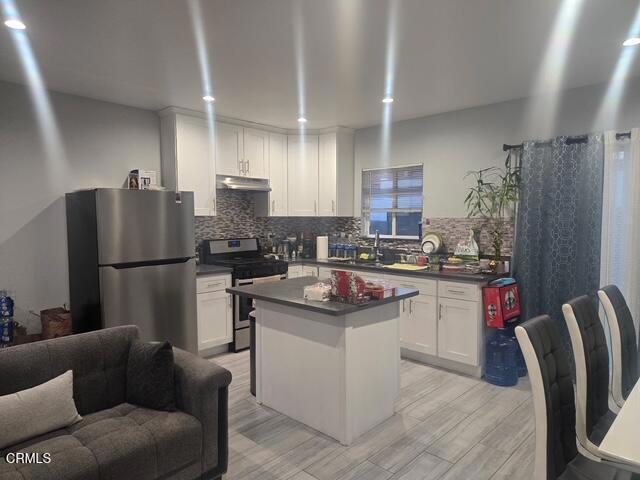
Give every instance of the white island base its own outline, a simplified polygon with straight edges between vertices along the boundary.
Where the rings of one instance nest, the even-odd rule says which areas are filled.
[[[256,397],[258,402],[305,424],[348,445],[357,437],[393,415],[400,384],[399,303],[394,302],[340,316],[333,316],[256,299]]]

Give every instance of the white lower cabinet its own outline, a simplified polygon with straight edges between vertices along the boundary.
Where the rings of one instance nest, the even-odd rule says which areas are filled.
[[[318,267],[309,265],[290,265],[288,268],[288,273],[287,278],[295,278],[308,276],[312,276],[317,277],[318,275]]]
[[[225,288],[231,285],[230,275],[221,276],[200,276],[197,280],[197,311],[198,345],[200,351],[226,344],[231,343],[233,339],[232,296],[225,292]]]
[[[289,265],[288,267],[287,278],[297,278],[303,276],[302,271],[302,265]]]
[[[466,364],[475,366],[480,364],[479,354],[480,348],[479,344],[482,340],[479,336],[482,319],[479,314],[479,302],[445,298],[439,298],[438,345],[438,355],[442,358]]]
[[[437,332],[438,323],[437,312],[437,297],[428,295],[420,295],[404,300],[401,307],[400,330],[400,347],[431,355],[438,355]]]
[[[400,330],[400,344],[405,355],[422,361],[432,362],[453,369],[458,368],[461,372],[480,376],[482,368],[483,321],[481,303],[481,289],[477,284],[437,280],[417,279],[413,277],[389,276],[398,286],[419,289],[420,295],[404,301],[401,309]],[[430,355],[424,358],[419,354]],[[470,371],[466,365],[473,367]],[[413,351],[418,355],[412,356]]]
[[[318,267],[306,265],[302,267],[302,276],[312,276],[317,277],[318,275]]]
[[[481,300],[481,288],[480,284],[448,281],[363,271],[356,271],[364,280],[385,279],[395,286],[419,290],[419,295],[402,301],[400,305],[400,345],[404,355],[425,362],[478,376],[482,375],[483,330],[484,323]],[[317,268],[319,279],[329,280],[332,268],[323,266]],[[303,276],[303,266],[296,265],[295,276]],[[289,267],[289,276],[292,277],[292,267]],[[354,271],[348,269],[339,270]]]
[[[323,267],[318,267],[318,275],[319,279],[324,280],[330,279],[331,275],[331,268]]]

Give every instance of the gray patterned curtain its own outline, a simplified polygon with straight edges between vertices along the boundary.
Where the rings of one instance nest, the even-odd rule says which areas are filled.
[[[522,304],[522,320],[541,314],[548,313],[557,323],[564,333],[566,347],[570,345],[561,309],[563,302],[583,294],[594,294],[599,286],[604,150],[602,135],[589,135],[583,143],[567,137],[559,137],[547,142],[525,142],[522,157],[522,190],[517,216],[517,229],[514,264],[514,274],[521,286]]]

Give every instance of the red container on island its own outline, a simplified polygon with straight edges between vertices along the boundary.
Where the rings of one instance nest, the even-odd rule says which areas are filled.
[[[331,270],[331,295],[338,300],[353,303],[361,303],[367,301],[366,290],[366,282],[354,272],[343,271],[339,270]]]

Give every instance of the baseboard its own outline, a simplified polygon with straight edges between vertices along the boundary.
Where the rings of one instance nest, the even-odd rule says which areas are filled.
[[[204,358],[209,357],[223,353],[225,353],[229,351],[229,345],[231,344],[224,344],[218,346],[209,348],[207,349],[199,350],[198,353],[199,356]]]
[[[472,376],[478,378],[482,378],[483,374],[482,366],[476,366],[468,365],[431,355],[402,348],[401,349],[401,357],[420,362],[429,365],[448,370],[465,375]]]

